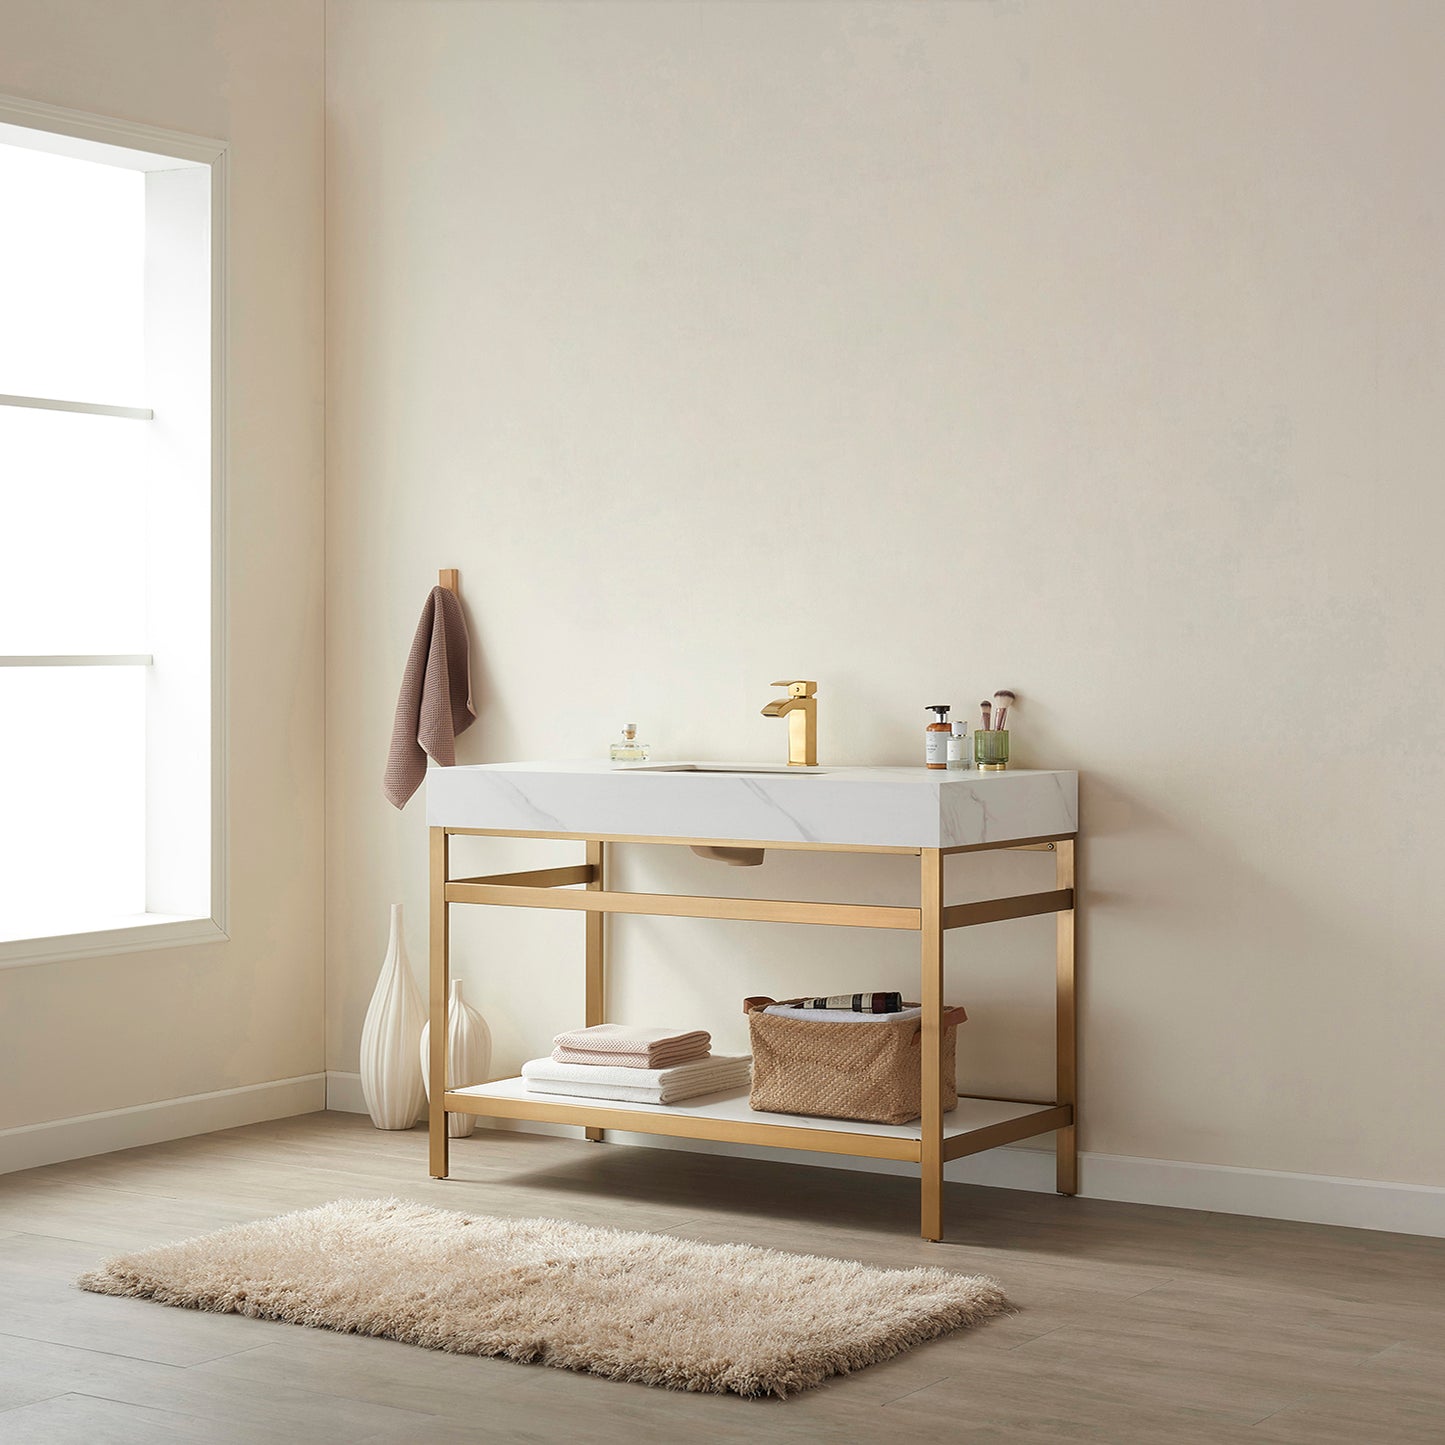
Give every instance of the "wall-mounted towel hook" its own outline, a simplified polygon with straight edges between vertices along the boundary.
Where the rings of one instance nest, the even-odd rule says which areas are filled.
[[[456,568],[438,570],[438,585],[456,594],[460,593],[458,580],[459,572]]]

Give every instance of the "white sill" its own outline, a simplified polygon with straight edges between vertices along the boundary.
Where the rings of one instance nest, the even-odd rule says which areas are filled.
[[[0,940],[0,969],[43,963],[194,945],[227,940],[228,935],[215,919],[152,913],[143,913],[112,919],[92,919],[87,930],[36,937]]]

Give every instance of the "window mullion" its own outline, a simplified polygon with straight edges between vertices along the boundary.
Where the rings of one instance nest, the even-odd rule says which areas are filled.
[[[0,655],[0,667],[34,668],[45,667],[150,666],[155,662],[152,654],[52,654],[48,655],[30,654],[26,655]]]
[[[10,394],[0,394],[0,406],[48,410],[149,421],[154,419],[154,409]]]

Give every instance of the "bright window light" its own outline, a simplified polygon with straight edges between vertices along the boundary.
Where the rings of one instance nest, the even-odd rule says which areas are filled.
[[[4,881],[4,937],[17,938],[71,932],[77,923],[145,915],[145,679],[142,667],[0,668],[0,716],[5,737],[2,771],[6,821],[0,828],[0,876]],[[78,909],[74,898],[78,882],[85,892],[84,907]]]
[[[145,172],[0,144],[0,392],[122,405],[138,404],[144,388],[143,272],[145,251]]]
[[[76,129],[32,130],[11,121],[0,98],[0,965],[145,946],[132,940],[200,939],[178,925],[214,924],[212,571],[215,459],[212,378],[212,161],[133,147],[136,127],[117,126],[116,144],[94,138],[110,124],[78,116]]]
[[[146,651],[146,529],[145,465],[149,440],[147,424],[133,419],[0,406],[0,648],[0,654],[137,653]]]

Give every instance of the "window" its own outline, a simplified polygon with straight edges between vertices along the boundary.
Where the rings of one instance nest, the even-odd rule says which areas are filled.
[[[0,99],[0,965],[224,938],[219,666],[220,305],[221,144]]]

